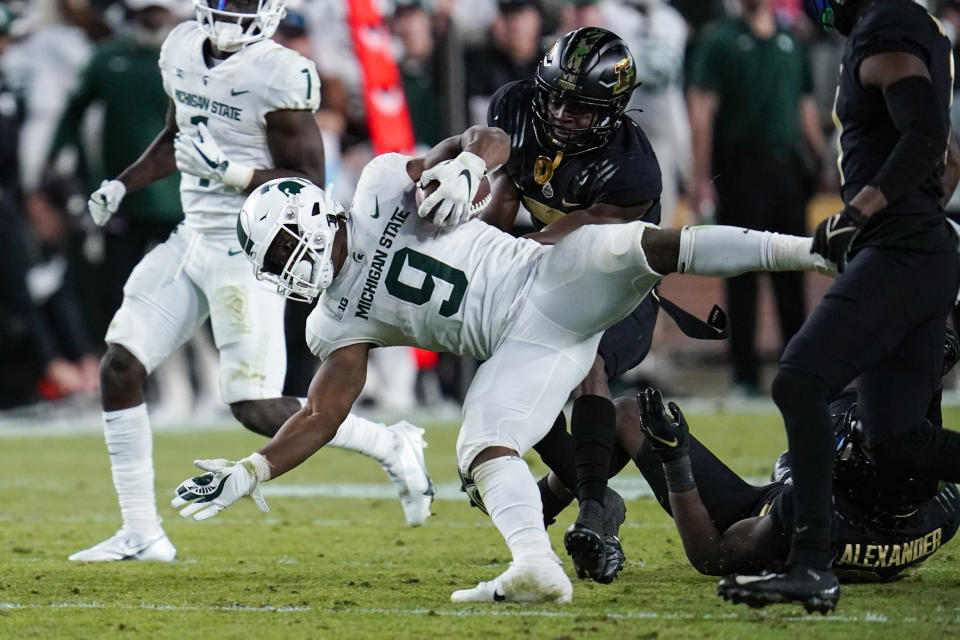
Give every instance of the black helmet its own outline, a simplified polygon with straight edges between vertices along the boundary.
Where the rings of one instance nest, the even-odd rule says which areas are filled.
[[[854,402],[845,413],[833,416],[836,451],[834,470],[834,493],[845,498],[861,510],[867,518],[875,522],[889,522],[895,518],[908,516],[923,504],[933,498],[939,489],[939,482],[936,478],[911,476],[897,469],[881,468],[872,460],[865,446],[863,432],[857,411],[857,406]]]
[[[537,91],[533,106],[535,118],[534,130],[540,146],[550,151],[561,151],[568,155],[593,150],[606,144],[612,134],[621,124],[621,118],[636,82],[636,71],[634,59],[624,41],[615,34],[602,28],[586,27],[567,33],[556,41],[539,63],[536,74]],[[548,105],[551,98],[560,103],[596,112],[592,124],[584,129],[564,129],[558,136],[556,126],[551,123]]]

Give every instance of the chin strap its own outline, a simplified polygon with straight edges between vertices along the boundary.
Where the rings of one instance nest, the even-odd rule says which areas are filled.
[[[717,305],[713,306],[705,321],[698,318],[664,297],[655,290],[650,293],[659,301],[661,307],[685,335],[694,339],[707,340],[718,340],[727,338],[729,334],[727,316],[723,309]]]

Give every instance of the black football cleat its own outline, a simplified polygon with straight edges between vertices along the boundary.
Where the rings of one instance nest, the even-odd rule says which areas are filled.
[[[625,519],[625,505],[621,496],[611,489],[607,487],[603,511],[603,541],[605,552],[605,561],[603,569],[599,574],[592,576],[595,581],[604,584],[610,584],[615,578],[625,563],[625,555],[618,536],[620,527]]]
[[[606,558],[605,547],[602,534],[603,530],[603,505],[594,500],[584,500],[580,505],[580,511],[577,519],[567,530],[564,535],[564,545],[568,554],[572,559],[578,578],[587,579],[599,575],[604,571]]]
[[[832,570],[819,570],[800,564],[795,564],[788,568],[785,573],[768,572],[757,575],[731,575],[724,578],[718,583],[718,595],[735,604],[742,603],[754,608],[760,608],[770,604],[785,603],[799,603],[810,613],[817,611],[824,615],[836,608],[840,593],[840,585]]]

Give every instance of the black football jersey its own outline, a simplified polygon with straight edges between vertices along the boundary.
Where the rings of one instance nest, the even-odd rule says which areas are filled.
[[[506,84],[492,97],[488,112],[488,125],[501,128],[511,136],[511,155],[504,168],[519,190],[522,204],[531,212],[538,229],[572,211],[585,208],[598,202],[618,206],[631,206],[647,201],[655,202],[642,219],[657,224],[660,220],[661,173],[654,151],[640,126],[624,115],[621,126],[614,132],[606,145],[597,150],[563,158],[548,181],[539,185],[534,177],[534,168],[539,156],[548,156],[551,161],[555,159],[555,155],[542,149],[535,137],[533,103],[537,91],[535,80],[527,79]]]
[[[953,73],[951,44],[937,21],[919,5],[909,0],[880,0],[868,8],[855,24],[845,44],[839,76],[834,115],[840,134],[840,163],[843,201],[848,202],[875,177],[901,136],[891,119],[881,90],[863,88],[859,81],[860,64],[871,55],[888,52],[903,52],[915,55],[927,63],[937,98],[936,108],[948,112],[952,93]],[[877,246],[925,251],[951,250],[940,200],[943,194],[940,182],[944,167],[942,160],[922,181],[901,198],[888,204],[887,208],[872,217],[855,242],[854,248]]]
[[[934,497],[908,516],[892,518],[882,524],[866,519],[855,505],[837,495],[833,497],[834,519],[834,548],[836,553],[833,564],[835,569],[849,572],[874,574],[883,578],[889,578],[909,567],[922,563],[953,537],[960,526],[960,492],[954,484],[946,483]],[[792,484],[783,484],[783,490],[763,508],[774,517],[779,529],[787,536],[793,529],[794,500]]]

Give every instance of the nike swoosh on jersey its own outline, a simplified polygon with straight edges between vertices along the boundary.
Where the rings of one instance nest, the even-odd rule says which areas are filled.
[[[565,200],[562,197],[561,204],[564,207],[577,207],[581,206],[581,203],[570,203]]]
[[[228,256],[234,256],[239,254],[243,252],[242,250],[228,250]]]
[[[237,96],[248,93],[251,91],[249,90],[240,90],[240,91],[233,89],[232,88],[230,92],[231,96]]]
[[[372,219],[376,219],[380,217],[379,204],[378,198],[376,196],[375,199],[375,212],[371,215]]]

